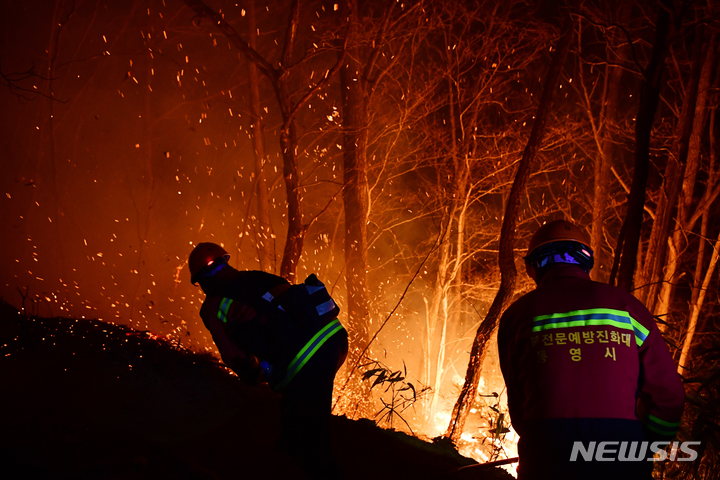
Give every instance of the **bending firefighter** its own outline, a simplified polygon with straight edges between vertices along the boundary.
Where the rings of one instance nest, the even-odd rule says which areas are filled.
[[[509,410],[513,426],[520,437],[518,445],[519,456],[518,479],[634,479],[650,480],[653,467],[651,447],[653,441],[670,440],[677,432],[684,402],[684,389],[668,349],[649,311],[631,294],[609,285],[591,281],[588,274],[593,266],[593,253],[583,232],[573,224],[560,220],[543,225],[532,237],[525,260],[527,273],[537,284],[537,288],[512,304],[500,319],[498,342],[501,367],[507,387]]]
[[[301,285],[291,285],[283,278],[261,271],[239,271],[228,265],[229,255],[221,246],[213,243],[200,243],[191,253],[188,260],[193,284],[199,284],[206,296],[200,312],[203,322],[212,335],[224,362],[247,384],[254,385],[265,382],[281,394],[281,445],[303,468],[310,478],[344,478],[331,452],[330,425],[333,383],[335,374],[346,358],[348,347],[347,333],[338,320],[339,310],[322,283],[313,274]]]

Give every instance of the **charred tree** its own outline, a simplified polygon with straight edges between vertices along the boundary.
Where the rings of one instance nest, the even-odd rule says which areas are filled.
[[[254,150],[255,178],[255,186],[254,191],[257,201],[258,223],[258,231],[256,237],[256,242],[260,269],[275,274],[276,267],[274,255],[274,242],[270,220],[268,198],[268,191],[264,168],[266,161],[264,141],[264,125],[259,88],[259,75],[257,65],[253,62],[249,62],[248,69],[248,75],[250,86],[250,100],[251,122],[250,128]],[[256,50],[257,32],[255,10],[255,0],[247,0],[248,18],[247,33],[250,47]]]
[[[485,318],[477,330],[472,346],[464,383],[459,396],[454,406],[449,426],[445,434],[452,442],[457,442],[463,430],[467,416],[476,397],[481,370],[491,335],[495,330],[501,315],[513,296],[517,274],[514,255],[515,233],[520,202],[531,172],[532,162],[540,146],[564,64],[572,39],[572,29],[567,27],[557,43],[550,68],[548,72],[530,136],[523,152],[506,205],[500,236],[498,262],[501,273],[501,284]]]
[[[701,220],[694,271],[692,273],[692,293],[686,331],[679,364],[680,368],[689,368],[690,361],[689,354],[707,288],[706,284],[712,274],[713,259],[717,252],[712,252],[711,266],[703,279],[703,269],[706,263],[705,253],[708,234],[710,210],[720,191],[717,184],[716,155],[713,145],[714,111],[710,119],[710,155],[711,159],[705,182],[698,180],[701,164],[701,151],[708,115],[709,105],[716,105],[718,78],[714,72],[717,68],[716,62],[717,36],[714,32],[709,41],[705,44],[707,51],[699,82],[694,120],[689,142],[685,172],[676,210],[675,229],[668,241],[668,253],[662,279],[662,286],[655,305],[655,314],[669,317],[671,302],[678,274],[685,273],[691,268],[683,269],[682,256],[688,249],[689,244],[688,239],[692,237],[698,220]],[[693,193],[704,190],[703,194],[698,200]]]
[[[694,213],[687,222],[693,224],[698,220],[698,213],[702,217],[694,275],[690,309],[685,336],[678,364],[678,372],[683,375],[687,375],[693,372],[692,358],[690,354],[695,338],[695,334],[698,329],[702,330],[701,324],[708,319],[699,322],[706,293],[709,289],[710,281],[717,263],[720,250],[720,232],[712,251],[709,265],[703,275],[703,269],[705,265],[705,253],[708,242],[708,228],[710,220],[710,207],[717,197],[720,189],[716,167],[717,163],[717,151],[713,134],[715,130],[715,118],[716,110],[711,113],[709,130],[710,134],[709,145],[710,155],[709,176],[704,194],[700,200]],[[669,306],[672,282],[663,285],[663,292],[667,295],[661,295],[661,299]],[[693,150],[699,133],[694,131],[690,149]],[[688,168],[689,174],[686,178],[694,178],[695,173],[692,168]],[[680,208],[687,205],[682,200]],[[701,104],[702,94],[698,100],[698,104]],[[715,84],[717,85],[718,79],[716,75]],[[691,161],[687,167],[693,166]],[[714,97],[717,98],[717,89]],[[691,159],[695,156],[691,155]]]
[[[295,117],[298,111],[320,88],[326,84],[339,69],[343,62],[345,53],[341,54],[336,64],[323,75],[320,80],[310,85],[297,101],[292,99],[293,88],[289,81],[290,71],[293,65],[292,60],[300,18],[300,7],[299,0],[294,0],[292,3],[279,65],[275,67],[263,57],[225,20],[224,16],[208,7],[202,0],[184,0],[185,4],[193,10],[199,18],[207,18],[218,28],[234,47],[238,49],[271,83],[282,115],[282,122],[279,138],[280,148],[283,160],[283,175],[285,182],[288,212],[288,227],[279,274],[292,282],[295,278],[296,270],[301,256],[308,225],[303,223],[303,217],[298,164],[298,137]]]
[[[343,198],[345,229],[344,250],[346,268],[345,275],[347,289],[348,317],[350,330],[351,362],[356,354],[368,341],[369,313],[369,304],[367,286],[367,220],[369,211],[367,161],[366,151],[368,144],[368,89],[367,76],[363,74],[360,59],[363,53],[359,44],[359,18],[357,0],[350,0],[347,5],[349,18],[348,41],[348,51],[340,75],[342,94],[343,170]]]
[[[705,46],[703,59],[696,56],[693,67],[692,84],[688,86],[681,117],[680,137],[678,141],[682,175],[676,175],[675,181],[671,184],[673,197],[665,195],[665,190],[661,190],[661,200],[666,209],[677,205],[676,209],[662,213],[670,217],[668,226],[661,238],[662,252],[668,251],[659,259],[647,263],[643,278],[645,284],[649,284],[645,298],[656,315],[664,315],[668,313],[676,274],[679,269],[679,256],[687,247],[686,234],[692,232],[698,219],[710,205],[706,202],[695,203],[694,194],[701,157],[701,141],[706,122],[714,72],[716,55],[716,35],[713,34],[709,42],[697,42],[696,47]],[[709,182],[705,194],[711,194],[713,190]],[[673,223],[672,214],[674,214],[675,231],[670,232],[670,227]],[[698,38],[702,38],[702,30],[699,26]],[[685,113],[692,103],[692,113]],[[671,179],[670,175],[666,175],[664,182]]]
[[[58,59],[61,36],[63,28],[75,11],[75,4],[66,0],[55,2],[47,49],[47,64],[44,77],[38,76],[44,81],[47,94],[43,95],[43,103],[46,109],[43,115],[45,119],[39,125],[41,141],[38,146],[38,168],[36,175],[44,189],[36,189],[35,195],[39,195],[42,190],[49,192],[51,198],[55,205],[53,215],[55,219],[54,223],[55,243],[57,250],[54,254],[60,264],[64,277],[66,272],[64,240],[61,224],[64,214],[60,196],[60,190],[57,175],[56,140],[55,134],[56,124],[56,115],[55,80],[57,76]],[[8,87],[13,91],[13,83],[3,75],[3,80],[8,81]]]
[[[656,23],[655,39],[650,60],[643,72],[643,79],[636,123],[635,161],[633,179],[628,199],[627,213],[618,238],[614,261],[609,283],[614,284],[627,291],[632,291],[642,224],[648,176],[650,164],[649,153],[652,128],[660,96],[662,72],[668,47],[670,16],[673,6],[669,0],[661,0]]]
[[[596,152],[593,163],[593,194],[591,203],[592,215],[590,242],[594,253],[595,265],[590,276],[599,281],[606,281],[609,274],[611,258],[609,258],[605,224],[609,204],[611,200],[607,190],[610,182],[610,173],[621,154],[616,133],[619,129],[621,104],[620,95],[624,86],[622,82],[623,78],[622,56],[619,51],[627,40],[619,28],[604,28],[606,35],[604,66],[600,67],[602,72],[602,82],[597,82],[595,77],[587,81],[585,77],[586,61],[583,57],[590,54],[584,50],[583,31],[583,19],[578,19],[578,75],[580,81],[572,84],[577,85],[590,126],[590,132]],[[631,19],[632,4],[617,5],[623,2],[608,2],[606,8],[607,18],[612,19],[619,8],[618,25],[627,25]],[[590,72],[598,67],[595,61],[590,60]]]
[[[361,351],[369,345],[370,305],[368,294],[368,234],[367,227],[370,214],[370,186],[368,180],[368,157],[370,118],[370,111],[373,95],[381,80],[393,66],[403,45],[402,39],[397,51],[390,61],[380,62],[382,50],[387,46],[389,32],[398,28],[398,24],[416,8],[401,7],[402,11],[395,15],[396,2],[389,2],[376,21],[372,19],[372,11],[361,11],[358,0],[349,0],[343,4],[343,12],[348,20],[345,53],[340,74],[342,97],[343,196],[345,234],[344,239],[345,275],[348,297],[348,315],[350,338],[350,364],[355,364]],[[375,28],[366,30],[362,27],[367,25],[372,28],[374,23]]]
[[[639,276],[639,284],[642,288],[639,298],[653,311],[661,285],[659,279],[663,277],[662,270],[665,264],[668,239],[677,201],[680,194],[686,167],[691,133],[696,112],[696,105],[698,97],[698,87],[703,61],[703,25],[698,25],[696,29],[691,75],[687,85],[673,148],[668,159],[657,205],[655,217],[647,250],[645,264]],[[679,218],[683,215],[678,210]]]

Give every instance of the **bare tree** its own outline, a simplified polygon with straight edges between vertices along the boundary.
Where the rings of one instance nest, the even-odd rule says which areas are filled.
[[[695,31],[697,40],[694,44],[693,51],[692,70],[685,89],[685,93],[672,150],[667,162],[663,179],[663,184],[660,189],[653,225],[645,257],[646,261],[638,276],[639,285],[643,287],[638,296],[653,311],[661,283],[656,280],[662,277],[662,268],[665,263],[665,255],[670,228],[680,192],[686,166],[691,132],[696,111],[696,105],[698,98],[698,86],[700,79],[700,73],[703,62],[703,28],[701,24]]]
[[[626,40],[622,25],[628,25],[632,12],[632,5],[628,3],[619,5],[615,2],[608,2],[605,6],[606,21],[598,28],[597,22],[591,22],[591,29],[585,36],[594,35],[598,29],[606,35],[601,40],[604,44],[604,58],[599,58],[592,50],[588,52],[583,48],[588,39],[583,40],[585,18],[578,16],[578,63],[576,71],[579,81],[571,83],[578,91],[582,108],[588,118],[594,153],[591,203],[592,219],[590,240],[594,253],[595,265],[592,275],[595,280],[605,280],[609,272],[605,222],[609,205],[612,199],[608,190],[611,183],[611,172],[620,155],[619,143],[621,114],[620,92],[625,88],[623,80],[628,81],[628,75],[624,73],[622,46]],[[590,71],[599,70],[599,75],[592,75],[586,80],[587,63]],[[618,15],[617,24],[612,20]]]
[[[425,304],[425,330],[423,379],[433,389],[426,405],[426,418],[433,420],[440,409],[441,390],[455,360],[466,352],[465,341],[478,326],[472,319],[478,315],[469,303],[478,280],[476,273],[471,273],[472,264],[486,255],[482,252],[495,240],[493,216],[488,215],[485,222],[480,211],[492,204],[487,197],[500,196],[511,181],[511,167],[506,165],[508,151],[520,151],[522,147],[514,140],[516,129],[512,126],[518,115],[530,116],[529,102],[523,104],[515,97],[511,102],[507,97],[519,88],[518,72],[525,72],[538,57],[541,32],[522,28],[514,13],[518,3],[510,2],[504,5],[490,2],[473,5],[447,5],[435,15],[438,23],[431,42],[439,81],[427,103],[429,110],[423,130],[426,137],[427,164],[432,166],[432,174],[425,185],[434,198],[429,204],[441,241],[434,264],[432,289],[423,297]]]
[[[658,315],[666,315],[670,307],[670,301],[679,267],[680,257],[687,244],[686,237],[688,233],[693,231],[697,222],[710,208],[718,193],[711,179],[700,203],[696,201],[694,192],[696,188],[697,176],[701,161],[701,144],[708,116],[708,107],[713,96],[712,91],[717,88],[716,61],[717,38],[714,33],[709,42],[705,44],[704,59],[696,59],[696,63],[702,62],[702,70],[698,76],[698,85],[695,89],[696,99],[691,120],[693,125],[687,127],[687,145],[682,158],[684,167],[682,176],[676,182],[674,195],[675,201],[664,201],[657,206],[677,205],[676,209],[666,214],[675,216],[675,228],[673,232],[665,232],[663,244],[668,254],[663,256],[662,270],[649,261],[643,277],[646,283],[655,286],[647,293],[647,301],[652,303],[654,312]],[[694,92],[692,88],[687,88],[688,95]],[[669,164],[676,163],[670,158]],[[666,179],[673,178],[666,174]],[[654,265],[656,270],[650,270]]]
[[[291,69],[297,64],[293,59],[300,17],[300,1],[296,0],[292,2],[279,64],[276,68],[263,57],[225,20],[224,16],[211,9],[202,0],[183,0],[201,18],[208,18],[245,57],[248,61],[253,63],[270,82],[273,88],[283,119],[279,137],[280,148],[283,159],[283,173],[286,189],[286,198],[288,209],[288,228],[279,274],[289,280],[293,281],[302,251],[304,239],[309,225],[303,222],[303,217],[298,164],[298,135],[296,121],[296,114],[322,87],[326,85],[343,64],[344,55],[340,55],[337,62],[318,80],[303,91],[299,99],[294,100],[293,87],[289,78]]]
[[[274,274],[277,268],[274,256],[274,236],[270,220],[268,196],[268,188],[264,168],[267,161],[264,141],[264,122],[261,107],[258,67],[253,61],[248,63],[248,76],[250,87],[251,132],[254,150],[255,170],[255,186],[254,190],[257,200],[258,224],[258,231],[256,235],[256,240],[260,269]],[[255,0],[247,0],[247,15],[248,19],[247,26],[248,46],[257,51],[257,33],[255,7]]]
[[[531,133],[518,167],[513,185],[507,200],[500,237],[500,249],[498,259],[501,276],[500,288],[483,322],[478,329],[473,343],[464,384],[453,409],[452,417],[445,436],[456,442],[460,437],[471,406],[475,399],[482,365],[486,353],[489,340],[496,327],[502,313],[510,301],[514,292],[517,273],[515,266],[514,249],[515,230],[521,197],[531,172],[532,161],[541,144],[545,129],[546,122],[552,108],[553,99],[572,39],[572,29],[566,28],[556,45],[551,66],[548,72]]]
[[[660,96],[662,73],[666,55],[670,24],[670,12],[674,6],[667,0],[661,0],[658,10],[654,43],[650,61],[643,71],[644,79],[640,94],[640,103],[636,121],[636,133],[635,164],[632,184],[628,199],[627,213],[619,236],[609,283],[616,284],[629,292],[632,288],[643,216],[649,167],[649,152],[652,128]]]
[[[367,33],[362,31],[362,26],[368,20],[360,13],[357,0],[348,0],[344,5],[349,24],[347,36],[348,48],[340,74],[342,98],[343,176],[343,195],[345,234],[344,252],[345,258],[345,277],[347,289],[347,307],[351,338],[350,361],[354,364],[359,351],[367,345],[369,338],[368,330],[370,317],[367,279],[368,265],[367,258],[368,238],[367,227],[370,207],[367,158],[370,102],[377,83],[387,70],[377,63],[379,54],[385,46],[387,32],[395,4],[391,2],[385,9],[381,23],[372,42],[368,42]]]

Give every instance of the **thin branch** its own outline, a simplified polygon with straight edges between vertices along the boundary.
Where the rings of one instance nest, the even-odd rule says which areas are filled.
[[[255,64],[263,73],[263,74],[274,82],[280,77],[280,71],[267,62],[256,50],[251,47],[231,25],[224,20],[223,16],[211,9],[202,0],[184,0],[184,3],[196,13],[197,17],[210,19],[223,32],[230,42],[244,54],[247,59]]]
[[[331,198],[323,209],[316,215],[304,226],[305,230],[308,230],[312,225],[329,207],[334,201],[337,196],[343,191],[344,187],[344,184]]]
[[[293,0],[292,5],[290,9],[292,13],[291,13],[286,31],[285,41],[283,46],[282,59],[282,67],[286,72],[289,67],[292,57],[292,51],[294,46],[299,20],[299,0]]]
[[[348,36],[346,33],[341,53],[335,65],[331,69],[326,72],[325,76],[306,92],[306,93],[295,105],[289,113],[287,120],[284,122],[288,126],[297,112],[313,95],[333,77],[342,66],[345,58]]]
[[[1,84],[7,87],[11,93],[28,101],[35,100],[19,92],[31,93],[35,95],[39,95],[48,99],[61,103],[67,103],[69,100],[60,100],[50,95],[38,90],[19,86],[17,82],[31,78],[36,78],[47,81],[54,80],[34,73],[34,66],[24,72],[5,74],[0,71]]]
[[[585,16],[580,14],[575,14],[571,13],[571,15],[575,15],[585,20],[589,23],[603,30],[610,28],[616,28],[620,29],[627,39],[633,58],[633,62],[636,66],[641,74],[645,77],[645,69],[640,63],[636,54],[634,46],[634,42],[630,34],[625,27],[619,24],[614,23],[606,24],[606,25],[596,22]]]
[[[364,355],[368,350],[371,345],[396,311],[404,299],[410,287],[418,276],[420,272],[429,258],[437,249],[440,243],[440,239],[444,237],[444,232],[439,232],[435,242],[418,267],[394,307],[386,317],[383,322],[368,342],[364,349],[361,351],[347,375],[346,380],[341,389],[341,392],[333,406],[333,410],[343,396],[348,384]]]
[[[616,170],[614,166],[610,166],[611,170],[614,175],[622,187],[625,192],[629,194],[630,190],[629,186],[624,182]],[[646,203],[644,209],[654,221],[655,218],[655,214]]]

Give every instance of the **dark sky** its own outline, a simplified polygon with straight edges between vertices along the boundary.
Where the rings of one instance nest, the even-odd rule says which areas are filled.
[[[40,315],[98,318],[167,336],[197,350],[214,347],[197,313],[205,295],[190,283],[186,260],[193,245],[207,240],[223,244],[232,255],[231,263],[239,269],[257,269],[257,228],[253,148],[249,139],[248,72],[247,63],[207,21],[197,23],[182,0],[64,0],[56,2],[40,1],[0,3],[0,70],[5,77],[0,89],[1,120],[0,237],[1,297]],[[387,215],[397,228],[379,225],[388,234],[374,242],[368,251],[373,270],[371,332],[394,310],[394,317],[375,344],[379,359],[397,369],[406,367],[412,379],[421,377],[427,304],[435,274],[427,267],[420,271],[409,292],[404,291],[421,263],[436,233],[434,219],[409,205],[418,198],[400,171],[411,170],[396,159],[397,151],[378,149],[386,154],[379,167],[390,179],[373,199],[375,209],[393,207]],[[342,204],[341,142],[337,136],[339,79],[311,99],[297,115],[300,134],[299,168],[303,189],[304,222],[317,217],[307,235],[297,274],[299,279],[316,272],[341,306],[345,305]],[[285,188],[278,145],[279,113],[270,86],[261,80],[261,95],[265,112],[267,166],[274,250],[279,268],[286,231]],[[288,12],[266,5],[283,2],[264,2],[258,10],[259,51],[276,63]],[[319,1],[320,9],[303,11],[298,51],[312,47],[313,18],[323,17],[332,28],[338,14],[332,1],[324,9]],[[298,76],[296,98],[337,60],[337,52],[330,49],[327,57],[315,56],[310,64],[310,78]],[[219,0],[211,3],[242,33],[247,24],[241,7]],[[457,352],[445,383],[459,380],[468,350],[456,341]],[[381,125],[376,128],[391,139],[406,162],[415,163],[401,136]],[[467,344],[470,325],[458,330]],[[415,226],[416,218],[433,232]],[[480,295],[489,297],[490,289],[481,289]],[[429,194],[422,192],[422,202],[428,203]]]
[[[79,0],[72,2],[3,2],[0,14],[3,24],[1,70],[6,79],[0,91],[0,104],[3,112],[0,147],[2,153],[1,264],[3,273],[0,295],[15,305],[21,304],[20,288],[40,314],[97,317],[165,333],[183,330],[202,331],[197,323],[198,290],[189,284],[186,257],[195,242],[210,240],[225,244],[238,268],[257,268],[251,231],[244,226],[250,223],[248,205],[252,184],[252,153],[247,133],[249,121],[245,101],[246,66],[222,37],[210,35],[208,28],[193,26],[190,11],[179,1],[102,2]],[[282,184],[275,172],[280,163],[269,144],[273,191],[282,196]],[[281,199],[274,194],[272,214],[281,215]],[[48,57],[54,47],[58,51],[50,73]],[[52,28],[54,14],[61,26]]]
[[[89,0],[37,1],[0,3],[0,70],[5,78],[0,88],[0,156],[0,241],[1,297],[15,305],[41,315],[95,318],[161,334],[196,350],[215,348],[197,313],[205,295],[190,283],[186,260],[194,244],[208,240],[222,244],[232,255],[231,264],[240,269],[257,269],[257,201],[254,195],[254,157],[249,135],[248,64],[208,22],[193,23],[193,15],[181,0]],[[317,272],[340,305],[344,305],[344,269],[341,191],[341,141],[326,132],[337,126],[337,95],[321,91],[297,116],[301,131],[299,162],[305,223],[318,216],[305,240],[297,278]],[[421,375],[421,301],[430,291],[425,279],[418,279],[377,346],[383,361],[407,367],[414,379]],[[270,85],[261,82],[266,131],[267,174],[275,256],[279,267],[286,230],[285,188],[278,144],[279,116]],[[373,299],[375,325],[395,307],[416,267],[412,259],[401,275],[393,270],[394,261],[380,255],[383,241],[371,246],[372,261],[381,265]],[[258,15],[262,55],[277,59],[276,37],[284,31],[271,25],[287,18],[287,12],[263,6]],[[243,11],[232,2],[213,2],[240,32],[245,27]],[[326,10],[305,12],[312,17],[338,15],[331,2]],[[417,242],[426,240],[421,232],[404,232]],[[392,182],[382,190],[388,195],[403,184]],[[327,69],[328,62],[319,57],[311,64]],[[308,85],[307,78],[297,84],[299,93]],[[398,208],[410,215],[401,198]],[[311,31],[312,20],[300,24]]]

